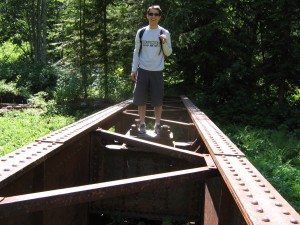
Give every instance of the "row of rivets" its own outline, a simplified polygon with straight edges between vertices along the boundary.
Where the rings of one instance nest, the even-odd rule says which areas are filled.
[[[233,147],[231,143],[230,144],[228,140],[224,135],[224,134],[217,130],[213,127],[212,127],[214,130],[217,135],[218,133],[218,135],[224,142],[235,155],[238,155],[239,154],[237,150]],[[204,127],[203,125],[204,129],[210,138],[213,142],[215,146],[222,155],[224,152],[217,143],[213,137],[205,126]]]
[[[230,171],[237,181],[239,181],[239,185],[241,186],[243,191],[248,192],[246,195],[248,197],[252,199],[251,202],[252,205],[259,205],[258,201],[254,199],[251,198],[253,198],[253,194],[249,192],[249,190],[246,186],[245,188],[245,184],[235,171],[237,171],[230,165],[228,167]],[[264,187],[266,186],[262,183],[259,182],[261,182],[261,179],[257,178],[258,177],[254,174],[252,174],[254,172],[248,167],[246,167],[246,168],[250,174],[251,173],[254,178],[255,181],[258,182],[260,187]],[[266,216],[265,216],[261,218],[263,222],[270,222],[270,218]],[[255,212],[262,213],[264,212],[263,208],[259,207],[255,210],[257,211]],[[228,164],[228,160],[225,155],[222,155],[223,161],[227,164]],[[289,221],[294,224],[298,224],[298,221],[295,219],[293,218]],[[239,157],[241,156],[237,156],[237,157],[242,164],[242,165],[246,165],[247,164],[243,162],[245,161]],[[282,203],[278,202],[274,202],[277,207],[281,207],[283,206]],[[285,211],[284,209],[283,214],[287,215],[291,215],[290,214],[286,209]],[[268,189],[265,189],[264,191],[265,193],[269,193],[272,192]],[[270,198],[271,199],[276,199],[275,196],[271,195]]]
[[[230,169],[230,171],[237,181],[239,181],[239,185],[240,185],[243,191],[247,192],[246,196],[252,199],[251,204],[259,206],[258,201],[254,200],[252,195],[249,191],[245,184],[235,171],[235,169],[231,166],[229,161],[228,160],[224,155],[222,155],[224,161]],[[255,182],[257,182],[259,187],[263,188],[267,187],[266,186],[262,181],[248,166],[247,168],[247,163],[242,159],[240,160],[239,160],[243,166],[245,166],[246,169],[251,177],[253,177]],[[206,124],[202,122],[201,121],[205,120],[206,123],[208,119],[203,117],[197,120],[199,120],[200,124],[200,126],[204,128],[204,130],[208,135],[210,139],[216,148],[221,154],[225,154],[224,153],[213,137],[209,132],[207,128],[202,124]],[[226,143],[233,152],[235,152],[233,146],[229,144],[229,143],[225,138],[224,136],[220,135],[220,132],[218,131],[212,126],[212,127],[221,138],[224,143]],[[270,218],[266,216],[264,216],[260,219],[264,222],[270,222]],[[290,223],[297,224],[299,223],[296,219],[292,218],[291,220],[290,218]],[[278,202],[273,203],[278,207],[283,207],[283,203]],[[259,207],[256,210],[256,212],[260,213],[264,212],[263,208]],[[291,213],[286,210],[282,211],[284,215],[291,215],[289,214]],[[268,194],[271,194],[271,191],[268,189],[264,189],[263,191]],[[269,198],[272,199],[276,199],[275,195],[270,195]],[[195,115],[195,112],[191,112],[194,113]],[[239,155],[238,158],[240,157]]]
[[[21,156],[21,152],[22,153],[26,152],[26,150],[31,150],[32,148],[32,146],[27,146],[26,149],[21,149],[21,151],[18,151],[13,153],[9,155],[8,158],[13,159],[16,157],[13,155],[12,154],[15,154],[17,156]],[[25,160],[31,160],[32,158],[37,156],[37,155],[42,152],[39,150],[37,150],[36,153],[32,153],[30,156],[26,156]],[[51,147],[57,144],[54,142],[50,144],[46,147],[43,147],[42,151],[43,150],[48,150],[48,147]],[[9,168],[4,168],[3,170],[4,172],[8,172],[12,170]],[[38,143],[33,143],[33,146],[38,146],[38,144],[42,144],[43,143],[39,141]],[[23,163],[27,162],[23,159],[19,160],[19,163]],[[13,169],[14,168],[18,167],[18,164],[12,164]],[[6,162],[7,160],[7,158],[2,158],[1,161]],[[1,174],[0,174],[1,177],[3,175]]]

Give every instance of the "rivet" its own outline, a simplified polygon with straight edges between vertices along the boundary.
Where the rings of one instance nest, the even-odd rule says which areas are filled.
[[[18,161],[21,163],[22,163],[26,162],[23,160]]]
[[[12,167],[17,167],[18,165],[17,164],[13,164]]]
[[[288,215],[290,215],[289,211],[285,210],[284,209],[283,214]]]
[[[7,161],[7,159],[3,158],[5,159],[1,159],[1,161]]]
[[[250,202],[254,205],[258,205],[258,201],[257,200],[253,200]]]
[[[14,158],[14,156],[10,155],[9,158]]]
[[[10,169],[6,168],[3,170],[6,172],[10,171]]]
[[[256,182],[260,182],[261,180],[258,178],[255,179]]]
[[[298,224],[298,221],[295,219],[293,218],[289,221],[294,224]]]
[[[265,189],[264,192],[266,193],[270,193],[270,190],[269,189]]]
[[[231,172],[235,172],[235,169],[230,169]]]
[[[26,157],[26,159],[31,159],[31,157]]]
[[[240,182],[239,185],[244,186],[245,186],[245,183],[244,182]]]
[[[257,208],[256,211],[260,213],[263,213],[265,211],[261,208]]]
[[[275,199],[275,196],[271,196],[268,198],[272,199]]]
[[[239,181],[242,179],[239,177],[237,177],[236,180]]]
[[[27,146],[27,149],[31,149],[31,146]]]
[[[234,176],[238,176],[238,174],[236,173],[234,174],[232,175]]]
[[[247,171],[250,173],[253,173],[253,171],[251,170]]]
[[[282,207],[282,203],[278,202],[276,202],[275,205],[279,207]]]
[[[44,146],[43,150],[47,150],[46,146],[45,148]]]
[[[258,176],[254,174],[250,175],[253,177],[257,177]]]
[[[243,191],[248,192],[250,190],[247,188],[243,188]]]
[[[265,217],[262,218],[262,221],[265,222],[270,222],[270,219],[269,218],[265,216]]]
[[[247,196],[248,197],[252,198],[254,196],[250,193],[248,193]]]
[[[261,183],[262,184],[258,184],[260,185],[258,186],[265,187],[265,184]]]
[[[244,163],[243,161],[242,165],[246,165],[245,161]]]

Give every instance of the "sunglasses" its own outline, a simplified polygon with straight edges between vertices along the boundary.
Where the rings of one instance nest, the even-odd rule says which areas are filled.
[[[148,13],[149,16],[160,16],[160,14],[158,13]]]

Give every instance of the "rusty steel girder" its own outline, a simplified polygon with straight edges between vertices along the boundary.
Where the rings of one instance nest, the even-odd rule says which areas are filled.
[[[125,101],[110,107],[43,137],[28,145],[0,158],[0,210],[0,224],[11,225],[20,224],[24,225],[41,224],[45,225],[56,224],[91,225],[100,223],[92,219],[93,215],[120,215],[124,217],[158,219],[169,216],[175,221],[186,222],[194,222],[200,225],[230,225],[299,224],[299,215],[259,172],[249,161],[241,150],[202,112],[186,97],[179,98],[165,98],[164,103],[162,124],[170,126],[169,133],[175,129],[180,135],[179,139],[173,140],[170,135],[155,136],[149,131],[143,136],[129,130],[138,115],[130,100]],[[146,119],[154,121],[153,111],[148,109]]]

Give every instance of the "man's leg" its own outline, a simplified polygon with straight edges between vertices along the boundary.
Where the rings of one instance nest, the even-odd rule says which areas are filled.
[[[140,119],[141,124],[142,123],[145,123],[146,109],[146,105],[139,105],[138,107],[138,111]]]
[[[142,134],[146,133],[146,126],[145,122],[146,110],[146,105],[139,105],[138,108],[139,115],[140,119],[139,132]]]
[[[154,132],[158,135],[160,134],[161,128],[160,121],[162,113],[162,106],[156,106],[155,108],[154,106],[155,121]]]
[[[162,113],[162,106],[156,106],[155,108],[154,106],[155,121],[156,124],[160,124],[161,117]]]

